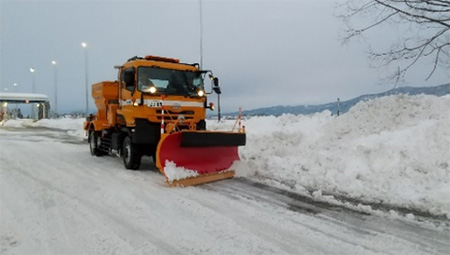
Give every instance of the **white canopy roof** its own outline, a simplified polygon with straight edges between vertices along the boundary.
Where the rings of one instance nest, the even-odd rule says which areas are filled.
[[[10,93],[0,92],[0,102],[17,103],[37,103],[49,101],[48,96],[44,94],[21,93]]]

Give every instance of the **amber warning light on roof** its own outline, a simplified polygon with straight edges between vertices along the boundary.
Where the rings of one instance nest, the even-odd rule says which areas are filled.
[[[161,61],[165,62],[178,63],[181,61],[178,59],[163,57],[148,55],[144,57],[146,58],[144,59],[148,60]]]

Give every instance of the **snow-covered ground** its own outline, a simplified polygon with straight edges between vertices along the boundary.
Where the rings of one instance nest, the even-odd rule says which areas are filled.
[[[237,175],[257,179],[269,184],[291,189],[297,192],[329,200],[335,195],[353,198],[366,202],[387,204],[427,212],[433,215],[444,215],[450,219],[450,98],[424,95],[415,96],[395,95],[359,103],[347,113],[337,117],[327,111],[311,115],[283,115],[279,117],[252,117],[243,121],[247,134],[247,145],[240,148],[241,162],[233,166],[237,171]],[[63,118],[58,120],[48,119],[35,122],[31,120],[8,120],[1,125],[8,127],[46,127],[67,130],[72,135],[84,138],[86,133],[81,129],[84,119]],[[215,130],[230,130],[236,121],[228,120],[223,122],[208,121],[208,128]]]
[[[245,179],[228,180],[196,187],[169,189],[158,171],[125,171],[120,159],[111,157],[91,157],[82,127],[83,119],[33,120],[10,120],[1,123],[0,138],[0,254],[219,254],[445,254],[450,248],[448,241],[450,237],[449,222],[438,225],[417,222],[413,212],[398,221],[391,217],[363,216],[306,203],[293,199],[291,194],[300,193],[319,201],[348,206],[341,198],[351,198],[362,203],[354,209],[375,213],[367,204],[380,203],[450,217],[450,99],[431,96],[400,96],[382,98],[358,104],[347,113],[337,117],[328,112],[305,116],[253,117],[243,121],[247,131],[247,146],[239,148],[242,161],[234,165],[238,175]],[[230,130],[235,121],[207,122],[210,129]],[[291,195],[287,196],[272,190],[270,186],[290,190]],[[269,186],[261,187],[249,185],[246,180],[263,182]],[[147,159],[141,168],[155,170],[152,162]]]

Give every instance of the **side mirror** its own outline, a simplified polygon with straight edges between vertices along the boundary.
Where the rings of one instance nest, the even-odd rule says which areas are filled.
[[[211,102],[210,101],[209,106],[205,107],[208,108],[213,111],[215,108],[214,104],[215,103]]]
[[[214,92],[217,94],[221,94],[221,90],[220,87],[213,87]]]
[[[213,89],[216,94],[221,94],[221,90],[219,85],[219,81],[217,77],[214,77],[213,80]]]

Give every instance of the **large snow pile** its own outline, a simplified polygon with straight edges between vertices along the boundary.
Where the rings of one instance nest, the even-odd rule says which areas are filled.
[[[299,191],[317,191],[313,194],[336,194],[371,202],[379,202],[426,211],[435,214],[445,214],[450,219],[450,99],[424,95],[416,96],[396,95],[359,103],[347,113],[335,118],[328,112],[304,116],[283,115],[279,117],[253,117],[245,122],[247,133],[247,145],[240,149],[242,159],[247,163],[248,169],[244,167],[237,170],[250,171],[250,175],[260,177],[281,183]],[[216,128],[217,124],[209,123]]]

